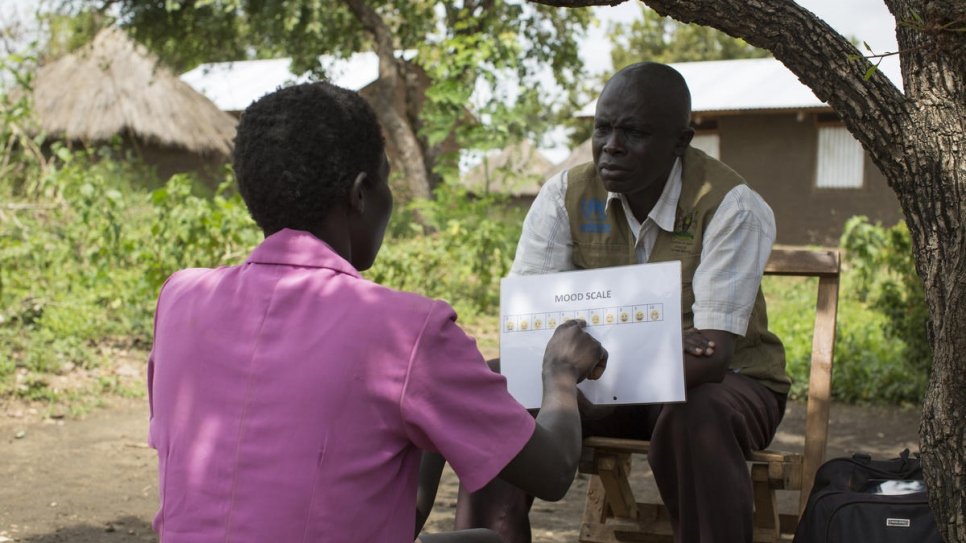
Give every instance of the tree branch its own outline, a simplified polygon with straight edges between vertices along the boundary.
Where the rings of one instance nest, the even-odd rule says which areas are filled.
[[[401,74],[396,64],[394,44],[391,31],[376,11],[363,0],[344,0],[345,4],[366,31],[372,36],[375,50],[379,59],[379,72],[380,78],[389,81],[399,80]]]
[[[556,7],[574,8],[579,7],[604,6],[615,6],[626,2],[628,0],[530,0],[531,2]]]
[[[402,195],[403,199],[418,198],[429,198],[429,175],[414,127],[409,119],[397,107],[396,102],[397,92],[401,94],[403,104],[408,102],[408,90],[400,60],[395,58],[395,46],[391,30],[376,10],[371,7],[365,0],[342,0],[348,9],[373,39],[375,51],[379,60],[379,80],[375,86],[375,98],[372,105],[381,123],[399,152],[406,193]]]

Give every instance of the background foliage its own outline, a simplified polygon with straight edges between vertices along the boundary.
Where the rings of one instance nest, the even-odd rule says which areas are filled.
[[[640,3],[641,17],[629,23],[615,24],[610,29],[611,40],[613,44],[611,54],[614,71],[644,59],[664,63],[767,57],[771,55],[768,51],[754,47],[739,39],[711,27],[682,23],[668,17],[663,17],[642,3]]]
[[[119,347],[144,352],[150,345],[154,300],[165,277],[183,267],[228,265],[240,262],[262,237],[233,188],[230,170],[214,195],[204,192],[190,176],[176,176],[162,183],[142,164],[110,147],[76,151],[57,144],[44,147],[44,137],[31,126],[29,93],[0,93],[0,296],[0,394],[53,402],[61,399],[53,377],[101,367]],[[931,363],[923,294],[912,263],[909,233],[903,224],[888,228],[857,218],[848,223],[841,243],[847,254],[842,290],[833,392],[839,399],[855,402],[917,403],[921,398]],[[387,285],[447,300],[484,335],[497,329],[499,281],[510,268],[523,213],[495,194],[472,198],[457,186],[445,183],[436,188],[434,200],[413,203],[396,212],[379,259],[367,277]],[[786,343],[795,395],[803,394],[809,356],[815,284],[768,277],[765,285],[773,326]],[[0,65],[21,88],[29,88],[32,57],[2,59]],[[114,390],[111,380],[100,382],[103,390]],[[424,222],[418,227],[411,219],[416,212]]]
[[[891,227],[871,223],[864,217],[856,217],[847,222],[841,241],[844,257],[843,273],[840,288],[835,355],[833,367],[833,396],[841,400],[856,403],[919,404],[928,381],[932,356],[926,332],[927,314],[921,285],[915,273],[908,229],[903,222]],[[817,279],[803,280],[766,276],[764,286],[769,305],[769,322],[785,344],[789,372],[793,379],[792,395],[803,397],[807,389]]]
[[[104,364],[112,345],[149,349],[154,301],[162,281],[177,268],[237,264],[262,238],[227,178],[215,196],[201,196],[188,176],[176,176],[152,191],[143,178],[152,175],[136,162],[115,156],[110,152],[70,152],[60,148],[44,173],[36,166],[32,168],[33,194],[18,193],[6,177],[0,191],[0,323],[0,394],[53,401],[57,395],[49,385],[49,376]],[[848,402],[918,403],[925,385],[930,363],[921,288],[915,280],[905,225],[885,228],[858,218],[850,222],[842,241],[847,255],[840,300],[833,394]],[[523,215],[497,197],[469,198],[462,189],[446,185],[437,189],[436,199],[397,211],[376,265],[365,275],[376,282],[445,299],[484,333],[497,327],[499,282],[510,266]],[[796,396],[804,393],[814,311],[815,282],[768,277],[765,286],[772,325],[785,342]],[[409,217],[416,209],[435,230],[429,234],[414,226]]]
[[[441,151],[441,143],[451,136],[461,149],[498,149],[524,137],[539,141],[547,131],[588,100],[577,44],[593,17],[590,9],[563,10],[511,0],[469,0],[458,2],[435,0],[365,0],[377,22],[364,21],[351,6],[355,0],[294,0],[286,2],[235,0],[185,1],[100,0],[81,4],[71,15],[75,23],[70,32],[88,32],[90,19],[119,25],[180,73],[205,62],[290,57],[293,71],[326,79],[326,66],[319,63],[319,55],[346,57],[355,52],[378,51],[372,35],[374,24],[384,25],[392,37],[397,63],[405,75],[396,85],[406,89],[407,110],[406,121],[418,135],[427,169],[435,173],[428,181],[433,188],[442,179],[456,181],[458,156]],[[411,84],[421,76],[399,60],[403,52],[429,80],[428,90],[413,89]]]

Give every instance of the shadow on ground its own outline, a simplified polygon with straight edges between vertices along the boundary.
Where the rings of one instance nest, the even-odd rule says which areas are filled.
[[[131,543],[156,542],[157,538],[149,522],[133,516],[123,516],[102,525],[81,524],[59,528],[54,533],[34,535],[16,541],[25,543]]]
[[[0,541],[43,543],[137,543],[158,542],[149,524],[158,507],[157,454],[145,445],[149,415],[145,400],[120,401],[114,408],[96,411],[83,419],[33,421],[23,418],[6,417],[0,407]],[[918,450],[919,412],[894,408],[832,404],[827,458],[847,456],[859,450],[878,458],[894,458],[903,448]],[[531,516],[534,543],[571,543],[578,538],[588,479],[581,474],[563,500],[553,503],[536,501]],[[458,479],[447,466],[426,531],[432,533],[453,530]],[[805,404],[791,401],[772,448],[794,451],[803,447]],[[658,498],[645,458],[635,454],[631,483],[639,502]],[[781,511],[795,510],[799,497],[788,491],[779,493]]]

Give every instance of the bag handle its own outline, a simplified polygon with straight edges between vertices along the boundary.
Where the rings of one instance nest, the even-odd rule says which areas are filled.
[[[869,479],[884,479],[891,480],[922,479],[920,461],[917,452],[911,459],[908,447],[900,453],[897,459],[882,461],[873,461],[871,455],[866,453],[853,453],[852,460],[857,467],[851,474],[849,478],[849,487],[854,490],[864,487]]]

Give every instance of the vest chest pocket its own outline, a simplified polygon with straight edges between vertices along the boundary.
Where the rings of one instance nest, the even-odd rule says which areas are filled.
[[[637,264],[636,257],[633,247],[628,248],[627,244],[583,241],[574,239],[572,249],[572,259],[575,266],[580,269],[589,269]]]

